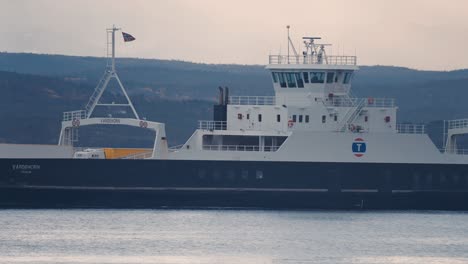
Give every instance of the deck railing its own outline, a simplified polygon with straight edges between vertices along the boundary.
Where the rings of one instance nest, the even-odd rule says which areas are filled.
[[[357,65],[357,56],[322,56],[322,57],[315,55],[289,55],[291,56],[283,55],[269,55],[269,64],[315,64],[338,65]]]
[[[229,101],[228,103],[232,105],[275,105],[276,99],[275,101],[275,96],[231,96],[229,97]]]
[[[133,154],[119,158],[117,159],[134,159],[132,160],[140,159],[144,159],[151,158],[153,155],[153,151],[146,151],[148,152],[144,152]]]
[[[220,121],[204,120],[200,120],[198,121],[199,125],[199,129],[210,130],[226,130],[227,128],[227,122],[225,121]]]
[[[468,155],[468,149],[455,149],[453,153],[453,154],[460,155]],[[445,153],[445,148],[444,151]]]
[[[466,128],[468,127],[468,119],[456,119],[454,120],[447,120],[447,128],[449,129]]]
[[[84,110],[75,110],[77,111],[73,111],[63,112],[63,121],[69,121],[73,120],[86,119],[87,115],[87,112]]]
[[[326,101],[325,100],[325,104],[338,107],[350,107],[354,106],[359,102],[364,99],[365,105],[364,103],[364,107],[372,107],[391,108],[395,106],[395,99],[393,98],[365,98],[345,97],[333,97]]]
[[[407,134],[425,134],[426,132],[425,125],[419,124],[397,124],[396,127],[396,131],[397,129],[398,133]]]
[[[265,146],[262,148],[258,147],[260,146],[246,145],[204,145],[202,146],[203,150],[218,151],[242,151],[261,152],[259,151],[268,152],[273,152],[278,150],[280,148],[277,146]]]

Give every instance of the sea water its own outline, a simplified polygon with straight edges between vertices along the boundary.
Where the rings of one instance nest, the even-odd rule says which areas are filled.
[[[174,264],[197,263],[380,263],[468,263],[468,213],[428,211],[397,211],[393,212],[357,211],[273,211],[251,210],[0,210],[0,263],[169,263]]]

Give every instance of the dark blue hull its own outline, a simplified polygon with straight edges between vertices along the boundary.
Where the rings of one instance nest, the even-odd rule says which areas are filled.
[[[0,159],[0,208],[81,208],[85,207],[118,208],[200,207],[245,207],[299,209],[423,209],[446,210],[468,210],[468,165],[426,164],[341,163],[305,162],[214,161],[154,160],[99,160],[45,159]]]

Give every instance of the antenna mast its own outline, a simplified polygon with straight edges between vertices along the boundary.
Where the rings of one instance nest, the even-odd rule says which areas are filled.
[[[115,32],[121,30],[120,28],[116,28],[114,24],[112,27],[107,29],[107,66],[104,74],[100,80],[88,102],[85,108],[87,118],[91,117],[94,111],[96,106],[118,107],[127,106],[131,108],[132,112],[136,119],[140,119],[120,79],[117,74],[115,67]],[[115,78],[121,90],[127,101],[127,103],[121,104],[109,104],[99,103],[103,93],[106,89],[109,83],[112,78]]]
[[[296,59],[296,63],[298,63],[298,54],[290,37],[290,25],[287,25],[288,44],[288,48],[287,59],[288,64],[290,64],[290,54],[289,49],[290,51],[290,45],[293,51]]]

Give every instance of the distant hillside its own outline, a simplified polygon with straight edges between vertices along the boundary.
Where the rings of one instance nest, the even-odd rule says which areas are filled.
[[[94,87],[79,82],[67,81],[54,77],[48,77],[6,72],[0,72],[0,90],[2,94],[0,101],[1,108],[0,115],[0,142],[18,143],[57,144],[61,124],[62,112],[81,109],[88,99]],[[195,100],[185,101],[162,100],[158,98],[146,98],[141,95],[134,95],[132,99],[140,115],[151,120],[157,120],[166,123],[169,143],[178,144],[188,138],[195,128],[199,119],[210,119],[212,115],[211,102]],[[95,132],[87,132],[88,129],[83,129],[83,139],[82,144],[104,144],[109,142],[126,146],[151,146],[153,136],[145,132],[134,131],[127,133],[129,129],[125,128],[114,131],[115,127],[111,129],[102,128]]]
[[[15,53],[0,53],[0,76],[1,102],[0,121],[5,125],[0,128],[0,141],[32,143],[51,143],[56,141],[61,113],[68,110],[81,109],[86,103],[105,68],[106,62],[105,58]],[[140,114],[152,120],[166,122],[170,143],[180,144],[191,134],[196,125],[197,119],[211,119],[211,104],[217,93],[216,86],[230,86],[232,95],[273,95],[270,76],[262,65],[220,65],[149,59],[122,58],[117,60],[117,70]],[[399,122],[423,122],[468,117],[468,105],[464,102],[468,95],[468,70],[446,71],[420,71],[401,67],[381,66],[362,66],[353,79],[353,94],[362,97],[395,97],[399,107]]]
[[[235,94],[250,94],[254,91],[259,94],[272,94],[271,86],[269,82],[269,76],[262,66],[225,65],[198,64],[189,62],[146,59],[121,58],[117,60],[117,69],[121,78],[129,91],[161,94],[164,97],[176,99],[207,99],[212,100],[216,95],[214,89],[220,85],[232,87]],[[58,55],[46,55],[19,53],[0,53],[0,70],[20,73],[71,78],[89,83],[94,86],[105,70],[106,58],[68,56]]]

